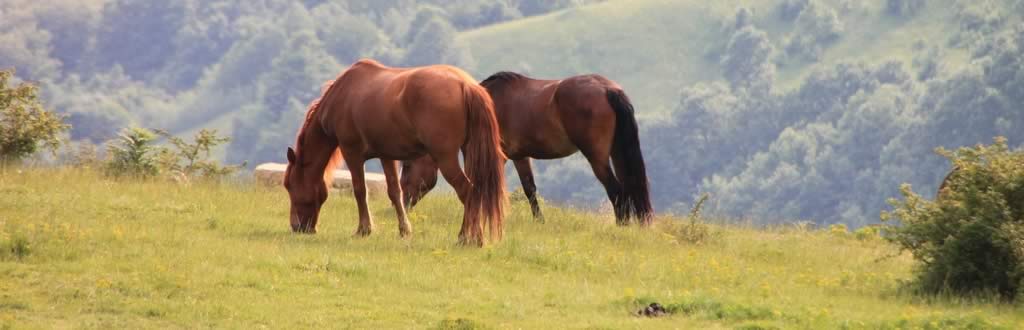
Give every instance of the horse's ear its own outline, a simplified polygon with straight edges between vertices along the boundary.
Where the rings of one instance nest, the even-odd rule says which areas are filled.
[[[295,163],[296,159],[296,155],[294,151],[291,147],[288,147],[287,150],[287,159],[290,164],[293,163]]]

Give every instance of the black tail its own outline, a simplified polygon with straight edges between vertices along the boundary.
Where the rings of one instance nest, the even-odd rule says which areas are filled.
[[[616,113],[616,123],[613,144],[612,157],[615,168],[615,174],[624,187],[618,204],[622,209],[622,214],[627,217],[634,216],[640,224],[649,225],[653,220],[653,209],[650,198],[649,185],[639,141],[639,130],[634,114],[634,109],[629,99],[623,91],[618,89],[610,89],[606,91],[607,100]]]

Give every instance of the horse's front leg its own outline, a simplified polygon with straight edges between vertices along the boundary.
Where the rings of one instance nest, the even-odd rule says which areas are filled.
[[[540,222],[544,223],[544,218],[540,208],[536,193],[537,188],[534,179],[530,158],[523,158],[518,160],[514,160],[513,163],[518,173],[523,190],[530,204],[532,213],[535,219]]]
[[[411,226],[408,221],[403,201],[403,191],[399,179],[398,171],[399,167],[399,162],[395,160],[390,160],[380,159],[386,179],[388,195],[392,204],[395,209],[399,227],[399,235],[402,237],[408,237],[411,233]]]
[[[367,190],[365,182],[364,165],[365,159],[359,159],[347,156],[345,160],[352,178],[352,188],[359,212],[359,225],[355,234],[357,236],[367,236],[372,233],[374,225],[368,209],[367,200]]]

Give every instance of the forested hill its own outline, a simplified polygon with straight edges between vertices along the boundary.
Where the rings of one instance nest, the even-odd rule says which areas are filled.
[[[949,165],[931,150],[991,142],[995,135],[1005,135],[1014,147],[1024,139],[1024,24],[1024,0],[839,0],[699,1],[612,0],[304,1],[270,0],[244,1],[53,0],[49,1],[11,0],[0,2],[0,67],[17,67],[19,77],[41,83],[46,105],[70,116],[73,140],[101,143],[125,126],[138,125],[188,134],[200,128],[215,128],[234,139],[223,155],[230,162],[280,161],[283,147],[291,143],[306,106],[322,84],[360,57],[372,57],[395,67],[448,62],[465,68],[480,79],[497,70],[515,70],[546,79],[582,73],[601,73],[623,84],[641,115],[642,141],[659,212],[687,209],[695,196],[708,191],[714,211],[764,222],[801,220],[858,224],[873,222],[902,182],[912,183],[916,190],[933,190]],[[576,159],[538,162],[540,192],[546,199],[593,205],[605,196],[584,163]]]

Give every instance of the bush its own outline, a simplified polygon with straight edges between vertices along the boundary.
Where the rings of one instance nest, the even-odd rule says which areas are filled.
[[[957,169],[951,176],[939,199],[930,202],[913,192],[907,183],[900,188],[904,200],[890,199],[893,211],[881,213],[882,220],[896,222],[886,227],[885,237],[913,254],[914,258],[920,262],[916,279],[919,290],[929,293],[948,293],[966,295],[993,293],[1010,300],[1021,296],[1024,283],[1024,152],[1010,152],[1005,138],[997,137],[993,145],[964,148],[951,152],[940,148],[936,151],[949,159]]]
[[[41,146],[55,152],[62,143],[61,135],[71,127],[63,122],[63,117],[50,111],[45,110],[38,100],[38,91],[37,87],[27,83],[21,83],[16,86],[9,87],[8,84],[14,74],[14,70],[0,70],[0,162],[6,163],[20,160],[37,152]]]
[[[77,141],[68,145],[64,154],[63,155],[63,162],[71,167],[90,169],[88,168],[102,168],[106,161],[104,156],[96,145],[88,141]]]
[[[175,178],[187,180],[193,178],[218,179],[231,174],[245,165],[237,165],[223,166],[219,162],[210,159],[211,155],[211,150],[217,146],[230,141],[229,137],[221,137],[216,134],[216,130],[201,129],[193,138],[193,142],[189,143],[183,139],[172,135],[165,131],[158,130],[157,134],[167,138],[174,149],[162,148],[158,151],[157,159],[160,170]]]
[[[130,128],[124,130],[119,137],[108,144],[109,159],[106,165],[107,175],[114,176],[151,177],[160,174],[180,182],[187,182],[194,178],[219,179],[231,174],[244,166],[244,164],[225,166],[210,158],[212,149],[231,140],[230,138],[218,136],[215,130],[202,129],[194,137],[192,143],[162,130],[151,131],[143,128]],[[170,148],[153,145],[158,136],[166,138],[171,145]]]
[[[105,171],[106,175],[118,177],[125,176],[145,178],[157,175],[158,171],[156,156],[159,151],[158,147],[152,145],[157,136],[151,131],[143,128],[126,128],[119,135],[117,139],[108,142],[108,149],[109,159],[106,164]]]

